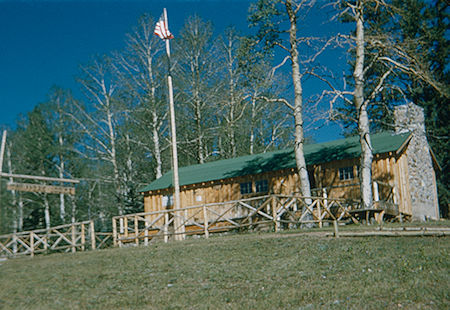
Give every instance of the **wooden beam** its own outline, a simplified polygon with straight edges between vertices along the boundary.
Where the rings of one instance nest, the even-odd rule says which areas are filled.
[[[81,181],[74,179],[56,178],[52,177],[36,176],[29,175],[15,174],[5,173],[1,173],[0,176],[1,177],[17,178],[24,179],[28,179],[44,181],[58,182],[69,183],[73,183],[77,184]]]
[[[56,186],[50,185],[33,184],[27,183],[8,183],[7,185],[7,189],[9,190],[13,190],[25,192],[37,192],[53,194],[64,194],[75,195],[75,188],[73,187]]]
[[[1,172],[0,177],[8,177],[24,179],[30,179],[44,181],[60,182],[67,183],[74,183],[76,184],[80,182],[81,181],[73,179],[57,178],[50,177],[36,176],[28,175],[16,174],[2,173]]]

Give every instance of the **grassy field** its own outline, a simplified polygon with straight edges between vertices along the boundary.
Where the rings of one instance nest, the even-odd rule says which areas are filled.
[[[338,239],[261,233],[225,236],[155,245],[148,247],[113,249],[71,254],[57,254],[9,260],[0,264],[0,309],[319,309],[448,309],[450,305],[449,237],[343,238]]]

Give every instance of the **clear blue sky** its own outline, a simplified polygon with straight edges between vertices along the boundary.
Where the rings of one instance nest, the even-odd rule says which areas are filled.
[[[247,32],[247,17],[250,0],[116,0],[100,0],[96,1],[78,0],[22,0],[10,1],[0,0],[0,125],[13,126],[19,114],[30,112],[35,104],[45,101],[50,88],[54,85],[72,89],[76,95],[78,87],[74,80],[80,65],[88,63],[92,56],[106,53],[123,48],[125,36],[136,24],[139,17],[146,12],[155,18],[159,17],[164,6],[168,9],[170,30],[177,35],[187,17],[196,14],[207,20],[212,20],[218,33],[226,27],[232,25],[242,32]],[[313,134],[318,142],[336,138],[339,134],[336,128],[325,128]],[[318,25],[307,25],[310,31]]]

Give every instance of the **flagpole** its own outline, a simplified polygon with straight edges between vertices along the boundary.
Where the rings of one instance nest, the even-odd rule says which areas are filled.
[[[169,104],[170,114],[171,129],[172,151],[173,181],[174,191],[173,198],[174,206],[174,210],[180,210],[180,191],[178,169],[177,145],[175,116],[174,105],[173,90],[170,63],[170,44],[169,39],[165,39],[167,57],[169,66],[168,71]],[[181,218],[181,215],[176,212],[174,221],[175,229],[175,240],[185,240],[185,227],[184,222]],[[167,12],[164,7],[164,19],[168,29],[168,23]]]

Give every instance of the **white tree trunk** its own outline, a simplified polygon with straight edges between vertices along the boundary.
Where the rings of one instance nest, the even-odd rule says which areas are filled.
[[[56,98],[57,102],[57,106],[59,117],[58,116],[59,126],[58,130],[59,158],[59,164],[57,167],[58,173],[59,171],[59,176],[60,178],[64,178],[65,165],[64,158],[62,154],[64,145],[64,141],[62,131],[64,127],[63,120],[63,109],[61,106],[60,98],[58,97]],[[63,224],[65,223],[65,199],[64,194],[61,193],[59,196],[60,202],[60,218]]]
[[[228,71],[229,85],[229,94],[228,102],[229,108],[227,120],[227,126],[228,138],[230,146],[231,157],[236,157],[237,153],[237,146],[235,130],[235,124],[238,118],[237,114],[240,113],[236,111],[238,99],[236,95],[236,84],[234,63],[233,48],[233,37],[231,33],[229,37],[227,34],[227,42],[225,42],[226,56],[226,63]]]
[[[17,216],[17,209],[18,209],[16,192],[17,191],[13,190],[11,192],[12,196],[13,214],[13,231],[15,234],[18,230],[18,224],[19,220]],[[10,146],[6,149],[7,156],[7,160],[8,170],[9,174],[12,174],[12,164]],[[11,176],[9,179],[9,183],[13,183],[13,179]]]
[[[60,218],[63,224],[65,223],[65,199],[64,194],[61,193],[59,196],[60,204]],[[62,156],[60,156],[60,163],[58,167],[59,172],[59,176],[60,178],[64,178],[64,168],[65,170],[64,160]],[[59,138],[60,142],[60,146],[62,146],[62,137],[60,136]]]
[[[147,66],[147,72],[148,84],[150,85],[150,89],[151,99],[155,108],[152,111],[152,131],[153,147],[154,157],[156,162],[155,175],[158,180],[162,175],[162,157],[161,152],[160,133],[159,128],[160,130],[160,120],[156,110],[156,101],[157,103],[156,94],[156,90],[153,72],[153,65],[152,47],[146,49],[145,55]]]
[[[47,230],[50,229],[51,225],[50,218],[50,208],[46,193],[45,195],[44,193],[44,215],[46,228]]]
[[[76,208],[75,197],[73,196],[72,195],[70,199],[72,206],[71,214],[72,212],[71,219],[71,223],[75,223],[76,221]]]
[[[153,120],[152,125],[152,134],[154,149],[154,157],[156,162],[155,175],[157,179],[161,177],[162,175],[162,160],[160,142],[158,127],[159,120],[157,114],[154,110],[152,113]]]
[[[17,224],[18,231],[23,231],[23,206],[24,208],[22,196],[19,193],[18,215],[18,226]]]
[[[255,129],[256,109],[256,99],[254,95],[251,100],[251,125],[250,129],[249,146],[249,153],[252,154],[254,153],[255,135]]]
[[[201,106],[200,108],[201,103],[198,99],[195,103],[195,114],[196,130],[197,138],[196,136],[197,146],[197,155],[198,163],[202,165],[205,161],[203,134],[202,125],[202,119]]]
[[[86,150],[95,152],[94,158],[99,159],[107,163],[111,166],[112,181],[115,193],[117,199],[115,205],[118,214],[122,216],[123,210],[122,199],[123,195],[119,163],[117,156],[117,143],[118,135],[116,125],[120,123],[126,112],[123,108],[119,109],[116,104],[112,99],[115,91],[118,86],[118,82],[112,77],[111,66],[106,62],[101,62],[95,61],[91,67],[82,68],[85,75],[81,81],[82,86],[86,89],[88,99],[91,101],[94,110],[92,114],[80,107],[79,106],[80,118],[72,117],[79,127],[80,126],[79,130],[84,132],[90,141],[86,144]]]
[[[60,194],[59,196],[60,204],[60,218],[63,224],[65,223],[65,201],[64,194]]]
[[[285,3],[290,22],[289,36],[290,38],[290,54],[292,66],[292,74],[294,90],[294,105],[295,133],[295,144],[294,148],[295,152],[296,163],[298,171],[300,183],[300,191],[303,197],[311,197],[311,192],[307,168],[303,150],[304,144],[303,113],[303,94],[297,47],[297,24],[296,15],[292,7],[292,0],[287,0]]]
[[[370,126],[367,111],[367,104],[364,99],[364,72],[365,44],[364,31],[363,8],[363,1],[358,1],[355,11],[356,31],[356,61],[353,75],[355,83],[354,100],[358,118],[358,131],[360,139],[361,148],[360,171],[360,178],[361,196],[362,202],[365,208],[371,208],[373,204],[372,189],[372,163],[373,157],[370,136]]]
[[[122,187],[120,183],[119,164],[118,166],[116,147],[116,135],[115,128],[113,122],[113,114],[111,104],[111,100],[110,96],[107,91],[105,83],[102,79],[102,90],[105,102],[106,114],[106,121],[108,129],[109,149],[110,158],[109,159],[113,167],[113,179],[117,197],[122,197]],[[120,198],[118,198],[117,205],[117,210],[119,215],[123,215],[123,210]]]

